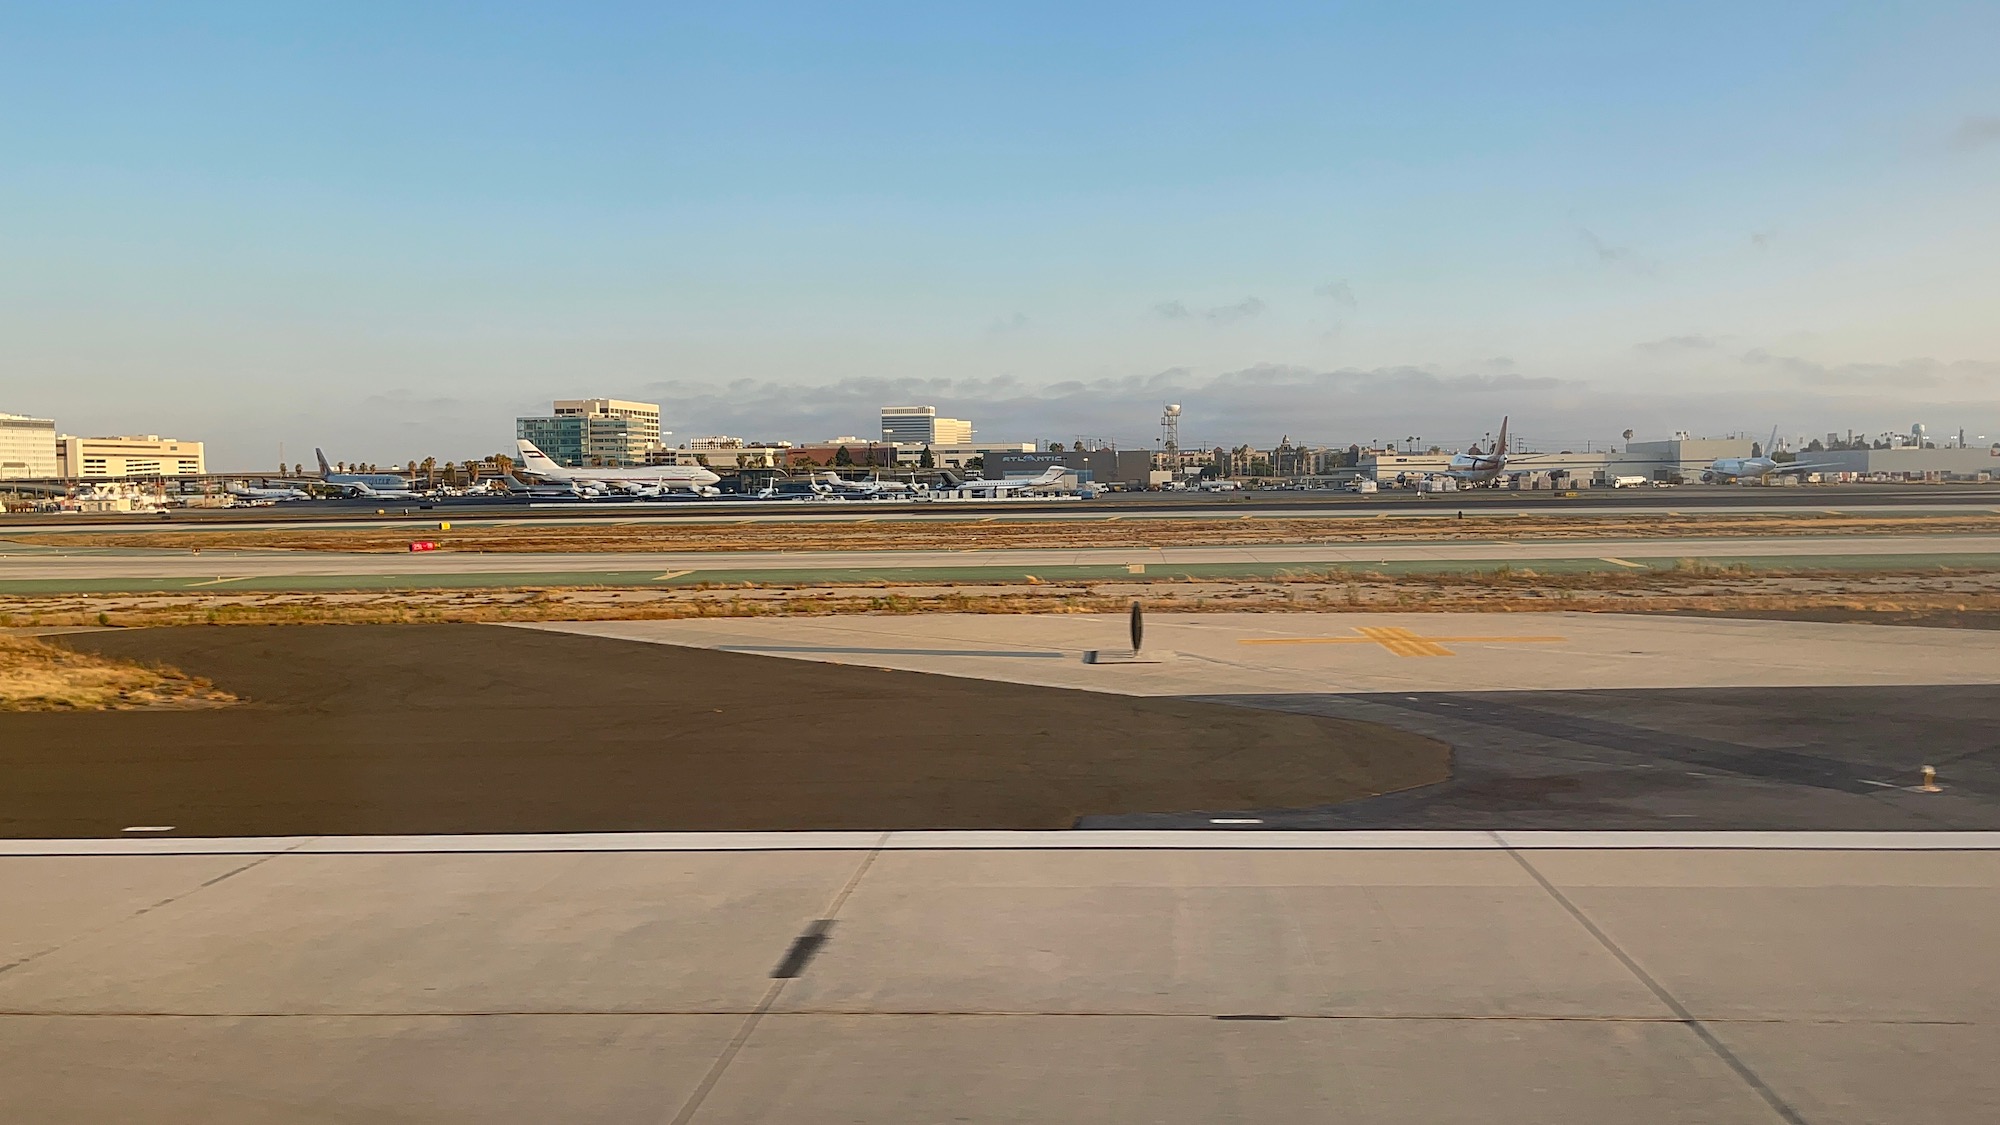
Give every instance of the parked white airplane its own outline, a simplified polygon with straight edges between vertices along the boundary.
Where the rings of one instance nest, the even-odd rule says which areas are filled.
[[[1704,483],[1735,483],[1744,479],[1753,479],[1763,482],[1774,476],[1809,472],[1836,467],[1836,463],[1776,462],[1771,455],[1775,448],[1777,432],[1775,426],[1771,436],[1759,455],[1747,458],[1721,458],[1714,461],[1700,476]]]
[[[1482,453],[1476,443],[1468,450],[1453,455],[1444,474],[1457,480],[1478,485],[1494,484],[1506,473],[1509,459],[1507,431],[1509,418],[1504,418],[1491,452]]]
[[[411,488],[407,479],[398,474],[386,473],[335,473],[321,449],[316,448],[315,453],[321,473],[321,483],[343,490],[349,496],[373,499],[394,500],[422,499],[424,494]]]
[[[1039,477],[1019,479],[976,479],[953,482],[941,489],[944,493],[977,498],[994,498],[1025,492],[1047,489],[1059,484],[1066,470],[1064,466],[1054,465],[1046,469]]]
[[[826,485],[834,494],[864,498],[906,495],[913,491],[911,484],[897,480],[856,480],[844,478],[837,473],[830,471],[820,474],[815,483]]]
[[[685,491],[707,496],[720,495],[714,486],[720,478],[714,472],[699,466],[660,465],[656,466],[569,468],[557,464],[529,440],[517,439],[517,446],[522,459],[521,471],[541,480],[571,485],[579,494],[618,493],[635,496],[660,495],[666,492]]]
[[[226,486],[228,493],[235,498],[253,503],[271,503],[285,501],[302,501],[311,499],[310,494],[301,489],[293,487],[271,488],[260,488],[251,486],[245,482],[231,480]]]

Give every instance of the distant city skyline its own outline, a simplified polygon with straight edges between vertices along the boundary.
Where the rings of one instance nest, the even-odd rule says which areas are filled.
[[[1936,2],[1807,11],[1790,4],[1699,4],[1621,11],[1534,1],[1520,5],[1025,5],[1001,9],[779,6],[672,11],[642,4],[288,7],[226,3],[152,8],[12,6],[0,48],[1,145],[0,410],[54,418],[70,434],[155,433],[202,441],[219,469],[308,460],[314,445],[351,462],[477,456],[510,448],[515,418],[581,395],[657,400],[676,441],[716,433],[806,440],[875,432],[880,406],[921,401],[977,424],[981,439],[1102,437],[1150,446],[1162,402],[1185,402],[1184,440],[1209,444],[1478,438],[1508,413],[1524,436],[1576,442],[1691,432],[2000,431],[2000,67],[2000,7]]]

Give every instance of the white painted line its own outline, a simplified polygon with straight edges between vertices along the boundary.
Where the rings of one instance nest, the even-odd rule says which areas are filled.
[[[660,574],[649,580],[655,582],[666,581],[687,575],[694,572],[691,570],[676,570]]]
[[[174,826],[129,826],[121,830],[127,833],[157,833],[174,831]]]
[[[1260,818],[1211,818],[1209,823],[1219,825],[1240,825],[1263,824],[1264,820]]]
[[[871,850],[882,846],[889,833],[874,831],[805,831],[797,832],[639,832],[465,835],[453,836],[324,836],[311,839],[295,850],[303,854],[378,852],[492,852],[683,851],[828,850]]]
[[[1598,560],[1629,568],[1642,569],[1647,569],[1646,565],[1615,557],[1606,556],[1602,557]]]
[[[1709,850],[2000,851],[2000,832],[1788,832],[1400,831],[1230,831],[1190,830],[1048,830],[992,831],[596,833],[132,839],[0,840],[0,857],[225,854],[425,854],[866,850],[1330,850]]]
[[[1652,832],[1502,831],[1493,834],[1508,847],[1523,850],[1589,848],[1767,850],[2000,850],[2000,832],[1949,831],[1913,832],[1818,831],[1805,832],[1763,831]]]

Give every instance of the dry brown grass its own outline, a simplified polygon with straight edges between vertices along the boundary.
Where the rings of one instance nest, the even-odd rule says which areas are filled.
[[[601,587],[270,593],[74,594],[0,597],[0,625],[113,624],[117,625],[462,622],[503,622],[932,613],[1082,613],[1122,611],[1133,599],[1167,612],[1417,611],[1776,612],[1825,611],[1858,614],[2000,614],[2000,573],[1932,568],[1897,572],[1767,571],[1705,567],[1675,571],[1538,574],[1527,568],[1474,573],[1389,576],[1370,572],[1324,572],[1254,580],[1127,579],[1011,584],[821,584],[792,586],[714,585],[674,588]]]
[[[236,698],[203,680],[167,667],[148,667],[70,650],[30,637],[0,635],[0,711],[87,711],[216,706],[234,702]]]
[[[445,551],[515,553],[559,552],[888,550],[1257,545],[1465,540],[1498,541],[1795,535],[2000,534],[2000,515],[1971,513],[1867,515],[1810,512],[1679,515],[1668,512],[1629,516],[1469,515],[1462,519],[1441,508],[1439,512],[1379,518],[1250,516],[1224,519],[1160,519],[1123,517],[937,522],[886,515],[866,523],[801,523],[673,521],[512,526],[457,525],[448,533],[420,521],[401,527],[363,529],[309,526],[272,530],[233,530],[28,533],[8,535],[11,541],[48,546],[207,549],[279,549],[373,553],[406,551],[412,538],[436,539]]]

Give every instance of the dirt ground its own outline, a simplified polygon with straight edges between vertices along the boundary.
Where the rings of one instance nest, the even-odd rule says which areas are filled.
[[[1669,512],[1611,516],[1458,515],[1442,512],[1423,516],[1299,518],[1253,515],[1222,519],[1148,519],[1113,516],[1089,519],[923,521],[887,515],[867,522],[645,522],[540,526],[456,525],[447,533],[425,523],[391,528],[351,529],[305,525],[273,530],[139,531],[12,534],[8,540],[31,545],[143,548],[273,548],[310,551],[405,552],[412,538],[434,539],[442,551],[485,552],[762,551],[1197,546],[1451,540],[1552,540],[1813,534],[1822,535],[1992,534],[2000,531],[2000,515],[1971,513],[1875,515],[1803,512],[1681,515]]]
[[[789,829],[1066,828],[1085,815],[1325,805],[1445,780],[1450,751],[1443,743],[1376,724],[1175,700],[1126,697],[470,625],[116,630],[63,635],[55,643],[120,659],[170,661],[246,699],[242,706],[207,711],[0,715],[0,837],[114,837],[132,825],[173,826],[177,836]]]

